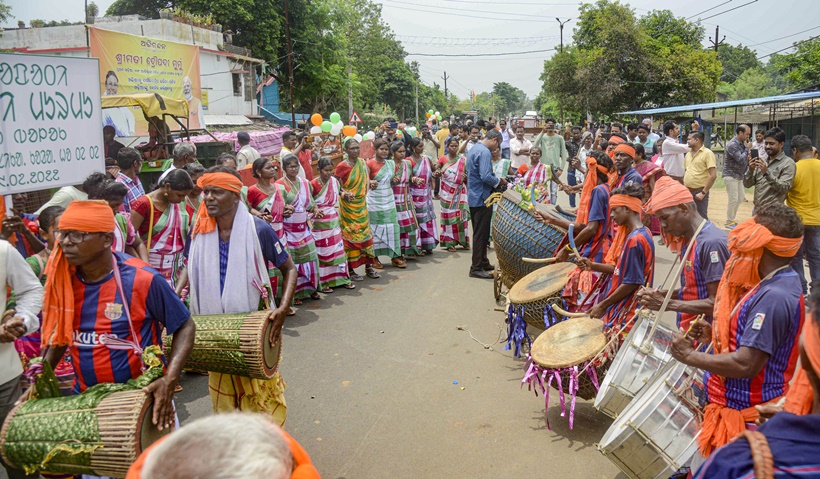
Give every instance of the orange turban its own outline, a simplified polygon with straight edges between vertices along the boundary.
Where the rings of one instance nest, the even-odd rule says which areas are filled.
[[[668,176],[662,176],[656,180],[654,189],[651,197],[644,207],[644,211],[649,214],[654,214],[663,209],[686,204],[693,203],[694,199],[688,189],[677,181]],[[673,237],[669,235],[662,228],[662,236],[665,243],[671,251],[678,253],[682,251],[684,243],[684,238],[680,237]]]
[[[623,152],[627,154],[632,158],[634,159],[636,155],[636,153],[635,149],[632,145],[625,143],[621,143],[615,148],[614,152],[616,153],[619,152]]]
[[[787,238],[776,236],[766,227],[758,223],[753,218],[741,223],[730,232],[728,245],[731,255],[725,266],[715,299],[714,311],[713,332],[716,353],[728,352],[731,332],[731,316],[732,310],[747,292],[761,281],[758,271],[758,267],[765,248],[779,257],[789,258],[796,254],[802,243],[802,238]]]
[[[592,191],[598,184],[597,172],[599,171],[605,174],[609,174],[609,169],[601,165],[599,165],[593,156],[587,156],[586,161],[588,170],[585,178],[577,211],[576,223],[584,225],[588,222],[589,208],[589,204],[591,200]]]
[[[622,138],[618,136],[612,135],[607,142],[611,144],[616,144],[616,145],[626,142]]]
[[[605,263],[613,265],[617,264],[617,259],[622,253],[622,249],[625,243],[627,237],[631,232],[627,226],[623,225],[619,225],[615,236],[605,258]],[[621,206],[626,207],[636,213],[640,214],[642,203],[640,199],[632,196],[620,194],[615,194],[610,197],[610,209]]]
[[[800,415],[805,415],[811,413],[813,408],[814,395],[814,391],[810,383],[804,365],[797,372],[792,385],[786,397],[785,410],[792,413]],[[820,374],[820,326],[816,323],[818,311],[813,311],[804,323],[802,333],[802,346],[815,374]]]
[[[200,188],[204,188],[210,186],[217,187],[240,195],[243,184],[239,178],[229,173],[216,172],[214,173],[206,173],[201,176],[197,183]],[[196,222],[193,227],[192,236],[202,233],[209,233],[216,230],[216,219],[211,217],[207,212],[207,208],[204,201],[200,201],[198,209],[196,213]]]
[[[74,327],[74,291],[72,282],[76,267],[69,264],[58,241],[51,254],[45,270],[46,278],[41,334],[43,346],[65,346],[71,344]],[[88,233],[111,233],[117,228],[113,212],[107,202],[96,200],[91,201],[72,201],[60,217],[59,230],[66,231],[78,231]]]

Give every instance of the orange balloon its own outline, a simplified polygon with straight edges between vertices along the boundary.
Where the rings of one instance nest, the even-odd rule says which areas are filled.
[[[315,126],[321,126],[323,119],[321,115],[317,113],[314,113],[310,118],[311,124]]]
[[[353,136],[357,133],[357,129],[356,127],[351,125],[348,125],[343,127],[342,131],[343,135],[347,137],[351,137]]]
[[[431,117],[431,114],[430,113],[426,113],[426,117],[429,118]]]

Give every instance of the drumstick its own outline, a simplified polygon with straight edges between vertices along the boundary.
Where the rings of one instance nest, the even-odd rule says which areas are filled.
[[[575,227],[574,223],[570,222],[569,224],[567,238],[570,246],[573,252],[577,258],[581,257],[578,251],[575,243],[574,232],[574,227]]]
[[[549,264],[554,263],[558,258],[556,257],[546,258],[540,259],[536,258],[532,258],[522,257],[522,261],[529,263],[544,264]],[[570,257],[576,257],[575,253],[570,253]]]
[[[554,311],[559,314],[566,317],[571,318],[583,317],[588,316],[586,313],[578,312],[574,313],[568,312],[564,310],[555,304],[553,303],[551,306]]]
[[[689,338],[689,335],[692,330],[696,324],[697,323],[701,320],[705,318],[705,315],[701,314],[696,317],[690,324],[689,328],[687,330],[684,334],[684,338],[690,339],[694,339],[693,338]]]

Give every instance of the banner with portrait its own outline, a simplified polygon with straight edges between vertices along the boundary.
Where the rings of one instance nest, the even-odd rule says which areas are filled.
[[[199,46],[192,45],[127,34],[93,27],[90,27],[90,55],[99,59],[101,96],[154,93],[173,98],[184,98],[189,104],[189,124],[189,129],[205,128],[201,96]],[[117,136],[148,136],[148,123],[139,107],[118,107],[103,109],[103,125],[114,126]],[[179,126],[169,121],[168,127],[172,129]]]

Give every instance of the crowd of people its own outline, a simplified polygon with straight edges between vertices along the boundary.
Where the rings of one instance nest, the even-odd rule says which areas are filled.
[[[238,133],[239,152],[224,154],[207,170],[196,159],[196,145],[182,141],[173,146],[173,163],[147,192],[138,176],[146,153],[120,144],[106,131],[106,152],[117,156],[108,161],[106,171],[90,175],[82,185],[63,188],[33,215],[16,212],[3,219],[0,246],[6,280],[12,293],[0,330],[0,408],[1,422],[27,386],[29,361],[44,354],[66,394],[78,394],[99,383],[122,383],[141,375],[140,353],[167,334],[174,337],[164,376],[145,389],[154,399],[153,422],[162,429],[175,425],[173,394],[194,341],[195,325],[190,316],[268,311],[271,345],[279,339],[286,316],[296,314],[293,307],[365,280],[356,270],[364,266],[364,277],[379,278],[386,257],[395,269],[440,250],[473,250],[469,276],[492,279],[494,267],[488,259],[492,213],[489,196],[513,183],[540,187],[539,202],[556,204],[561,192],[577,205],[574,239],[579,257],[568,246],[556,252],[557,261],[576,261],[562,295],[570,309],[601,318],[606,331],[627,334],[639,306],[658,311],[667,292],[654,288],[655,234],[683,263],[678,291],[666,308],[677,313],[678,334],[671,353],[679,361],[704,370],[709,400],[700,441],[704,457],[725,444],[770,408],[781,407],[796,367],[800,332],[804,331],[803,413],[811,386],[816,387],[816,339],[804,339],[817,328],[805,327],[804,258],[808,259],[811,281],[820,280],[820,160],[808,136],[791,138],[792,159],[784,152],[785,133],[777,127],[759,134],[758,145],[749,144],[750,127],[740,124],[726,150],[722,175],[730,198],[724,229],[708,220],[708,201],[717,177],[715,154],[704,146],[704,135],[694,121],[684,143],[674,120],[663,123],[663,137],[653,132],[652,123],[565,127],[548,118],[531,141],[522,126],[508,127],[507,121],[423,124],[417,132],[387,117],[372,142],[373,158],[361,158],[361,143],[352,137],[312,145],[312,136],[285,132],[279,157],[262,157],[244,132]],[[267,380],[210,372],[209,387],[214,412],[263,412],[282,425],[286,417],[285,382],[279,373]],[[754,187],[754,218],[738,223],[735,219],[744,188]],[[569,230],[570,221],[539,212],[540,221]],[[713,344],[717,354],[705,354],[694,349],[692,340]],[[322,154],[329,146],[344,153],[337,163]],[[238,171],[248,169],[257,183],[246,187]],[[6,467],[11,477],[28,477],[24,472]],[[170,454],[170,446],[161,446],[156,454]],[[13,204],[25,203],[25,195],[16,195]]]

